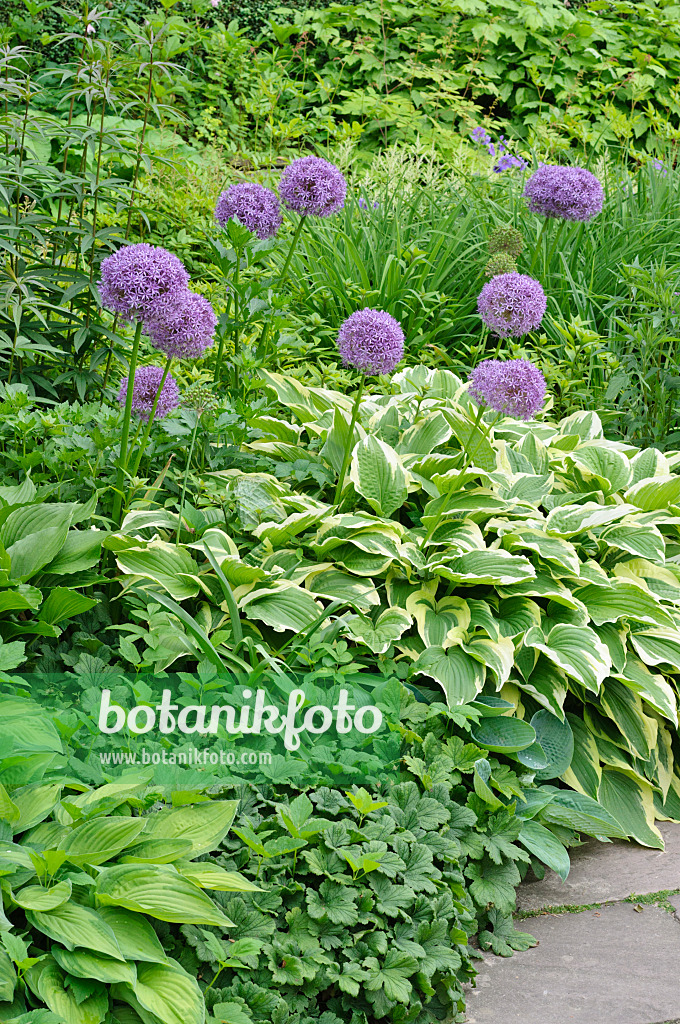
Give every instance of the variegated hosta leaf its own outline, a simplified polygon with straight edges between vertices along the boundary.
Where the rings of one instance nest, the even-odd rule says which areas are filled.
[[[480,583],[508,585],[530,580],[536,576],[536,571],[531,563],[524,556],[514,555],[501,549],[495,550],[474,550],[436,565],[436,569],[439,574],[452,582],[471,585]]]
[[[499,689],[509,678],[514,663],[515,647],[512,640],[503,636],[496,640],[475,637],[465,644],[461,645],[464,651],[479,661],[492,671],[496,678],[497,685]]]
[[[680,501],[680,475],[667,475],[643,479],[628,489],[624,496],[626,501],[630,502],[645,511],[657,509],[665,509],[672,505],[677,505]]]
[[[672,563],[662,566],[642,558],[635,558],[624,562],[620,562],[615,565],[613,571],[615,576],[621,579],[629,579],[636,583],[640,583],[653,594],[662,600],[680,604],[680,579],[678,575],[678,567]]]
[[[632,474],[629,462],[620,452],[600,446],[590,445],[580,447],[569,454],[568,460],[579,468],[586,479],[590,476],[594,477],[598,485],[607,495],[624,489],[629,484]]]
[[[653,595],[636,584],[612,577],[609,587],[590,585],[575,590],[575,595],[585,606],[594,623],[598,625],[623,619],[654,625],[673,626],[674,622],[670,615]]]
[[[640,697],[619,680],[610,679],[605,683],[600,696],[601,705],[605,712],[615,723],[624,737],[632,754],[643,760],[648,760],[652,748],[656,745],[657,733],[657,724],[656,720],[644,714]]]
[[[401,638],[404,632],[411,626],[412,616],[402,608],[395,607],[384,610],[374,621],[364,614],[347,617],[344,621],[346,633],[356,640],[363,642],[374,654],[381,654],[386,652],[392,643]]]
[[[455,636],[463,637],[470,623],[470,610],[465,600],[461,598],[449,597],[437,602],[432,599],[424,589],[409,596],[406,602],[406,610],[415,617],[419,633],[426,647],[435,646],[449,647],[453,644]]]
[[[408,493],[408,477],[402,462],[396,451],[383,441],[372,435],[368,435],[354,447],[349,476],[357,492],[362,495],[378,515],[388,517],[403,505]]]
[[[322,607],[308,591],[289,581],[281,580],[273,583],[270,587],[253,590],[240,600],[239,605],[246,618],[252,618],[263,622],[277,631],[291,630],[297,633],[312,625],[318,618],[322,611]]]
[[[655,815],[653,793],[651,786],[643,784],[638,780],[630,777],[615,769],[604,767],[598,794],[598,800],[613,816],[620,824],[625,833],[638,841],[641,845],[663,850],[663,840],[659,831],[654,824]]]
[[[561,505],[551,511],[546,519],[546,529],[549,533],[568,538],[606,524],[619,521],[627,515],[636,511],[636,507],[631,504],[623,504],[604,506],[591,501],[581,505]]]
[[[349,430],[352,414],[337,407],[333,414],[333,423],[326,435],[326,440],[320,454],[336,473],[340,473],[347,444],[350,443]],[[352,450],[356,443],[367,437],[366,432],[360,422],[355,422],[351,443]]]
[[[580,572],[580,561],[575,547],[569,542],[557,537],[550,536],[539,530],[524,528],[515,532],[503,534],[503,545],[511,552],[526,550],[533,550],[545,561],[566,569],[578,576]]]
[[[361,608],[368,608],[377,607],[380,603],[380,597],[372,582],[348,574],[333,568],[328,568],[321,571],[306,574],[305,583],[308,590],[312,593],[336,600],[344,600]]]
[[[564,782],[578,791],[596,800],[602,773],[597,745],[591,732],[580,716],[572,714],[567,714],[567,719],[574,735],[574,750],[569,768],[562,776]]]
[[[405,454],[428,455],[437,447],[445,443],[451,436],[452,430],[445,416],[439,411],[434,411],[425,416],[406,430],[402,436],[397,447],[397,452],[401,455]]]
[[[640,523],[632,522],[612,525],[596,531],[596,535],[611,547],[628,552],[646,559],[663,562],[665,555],[665,544],[663,536],[659,530],[653,525],[644,525]]]
[[[416,662],[414,668],[414,675],[422,674],[434,679],[443,689],[448,706],[452,707],[472,701],[484,686],[485,671],[481,663],[463,651],[461,647],[453,647],[447,650],[440,646],[432,646],[423,651]]]
[[[654,673],[649,670],[644,663],[633,655],[629,654],[624,667],[620,672],[612,670],[613,677],[621,681],[677,727],[678,723],[677,698],[673,688],[660,673]],[[638,647],[632,635],[633,644],[646,662],[649,660],[643,656],[644,644]],[[676,667],[680,662],[675,662]],[[656,664],[652,661],[648,663]]]
[[[596,633],[587,627],[574,626],[569,624],[556,624],[546,637],[538,627],[531,628],[524,638],[525,646],[534,648],[543,652],[548,659],[560,667],[569,677],[574,679],[591,691],[597,693],[603,680],[607,677],[611,668],[611,660],[608,649],[600,640]]]
[[[253,529],[253,535],[260,540],[267,540],[274,546],[285,547],[290,539],[304,532],[323,520],[328,513],[328,506],[317,509],[312,509],[291,514],[282,522],[263,522]]]
[[[129,547],[116,553],[117,564],[123,573],[141,580],[150,580],[160,585],[177,601],[196,596],[199,592],[198,567],[186,549],[156,538],[147,544],[141,541],[139,547]]]

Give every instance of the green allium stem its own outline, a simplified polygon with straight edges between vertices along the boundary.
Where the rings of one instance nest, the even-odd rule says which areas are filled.
[[[120,452],[115,486],[116,490],[112,517],[116,526],[120,526],[120,519],[122,507],[124,478],[128,460],[128,444],[135,374],[137,366],[139,347],[143,325],[141,319],[137,324],[134,337],[129,368],[127,391],[121,435]]]
[[[285,282],[291,261],[295,251],[306,219],[306,215],[301,215],[294,232],[285,262],[276,284],[277,291],[280,290]],[[259,344],[260,351],[264,356],[266,353],[266,346],[268,339],[270,322],[266,321]]]
[[[196,413],[196,420],[193,431],[183,479],[176,538],[176,546],[179,546],[179,541],[184,507],[190,467],[201,417],[200,413]]]
[[[169,372],[173,357],[169,356],[167,360],[161,380],[142,437],[138,451],[132,466],[131,475],[136,476],[145,450],[147,445],[154,419],[158,403]]]
[[[360,402],[362,397],[366,378],[364,374],[362,374],[352,410],[348,436],[344,451],[343,458],[333,501],[333,505],[338,505],[344,486],[345,476],[351,453],[353,447],[354,429],[357,422]]]

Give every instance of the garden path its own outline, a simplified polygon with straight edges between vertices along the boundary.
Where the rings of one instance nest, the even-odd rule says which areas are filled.
[[[536,947],[505,960],[488,953],[480,963],[476,989],[468,991],[467,1024],[680,1024],[680,825],[662,822],[659,826],[665,841],[665,852],[616,841],[608,845],[593,841],[572,852],[572,867],[566,883],[549,871],[543,880],[524,883],[518,891],[518,930],[531,932],[539,941]]]

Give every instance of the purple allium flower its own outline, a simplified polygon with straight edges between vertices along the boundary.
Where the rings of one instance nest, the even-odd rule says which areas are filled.
[[[283,202],[288,209],[301,215],[328,216],[343,208],[347,187],[346,181],[341,171],[333,164],[323,159],[312,156],[306,156],[295,160],[284,169],[279,183],[279,193]]]
[[[501,413],[524,420],[529,420],[543,407],[546,391],[546,383],[542,373],[533,363],[524,359],[504,361],[492,359],[483,362],[471,372],[469,379],[469,395],[480,405],[489,407]]]
[[[366,308],[355,312],[341,325],[338,337],[338,347],[344,366],[350,365],[366,374],[390,374],[404,355],[404,334],[399,322],[387,312]]]
[[[101,279],[98,285],[103,306],[119,314],[127,321],[144,319],[181,299],[188,288],[189,276],[181,261],[165,249],[145,243],[139,243],[124,247],[104,259],[101,264]]]
[[[601,183],[591,172],[579,167],[569,167],[557,165],[541,165],[526,182],[524,193],[531,211],[549,217],[581,222],[588,221],[601,212],[604,200],[604,193]]]
[[[484,286],[478,298],[478,312],[488,328],[500,337],[521,336],[539,327],[546,309],[546,296],[540,283],[529,276],[517,273],[504,273],[495,277]]]
[[[257,183],[241,182],[230,186],[219,196],[215,211],[215,219],[221,227],[226,227],[230,219],[237,217],[244,226],[263,240],[273,237],[277,234],[282,222],[279,199],[273,191]]]
[[[212,344],[218,320],[210,302],[203,296],[187,290],[182,301],[166,308],[157,316],[149,318],[145,323],[152,345],[169,356],[179,358],[200,358]]]
[[[164,371],[161,367],[153,366],[145,366],[137,369],[135,374],[134,381],[132,403],[132,411],[138,414],[142,420],[148,421],[163,375]],[[178,386],[172,375],[168,374],[159,397],[154,419],[161,419],[179,405],[180,395]],[[125,404],[129,377],[125,377],[122,381],[117,400],[124,406]]]

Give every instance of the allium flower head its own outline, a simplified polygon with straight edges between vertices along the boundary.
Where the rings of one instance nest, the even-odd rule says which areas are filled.
[[[121,315],[125,321],[140,320],[159,313],[165,308],[181,300],[187,289],[189,276],[182,262],[167,250],[144,243],[139,243],[121,248],[103,260],[101,266],[101,279],[98,285],[103,306]]]
[[[521,254],[524,248],[524,239],[520,232],[515,228],[510,226],[496,228],[489,237],[488,248],[490,254],[502,253],[506,253],[515,258]]]
[[[346,181],[341,171],[333,164],[323,159],[312,156],[306,156],[295,160],[285,168],[280,179],[279,193],[283,202],[288,209],[301,215],[328,216],[343,208],[347,187]]]
[[[582,168],[556,165],[542,165],[526,182],[524,193],[530,210],[550,218],[559,218],[570,221],[582,222],[590,220],[602,211],[604,195],[601,183],[594,174]]]
[[[517,272],[517,265],[515,259],[507,253],[503,252],[499,252],[493,256],[488,262],[485,267],[484,273],[487,278],[492,278],[502,274]]]
[[[500,337],[521,336],[539,327],[546,309],[546,296],[539,282],[527,275],[511,272],[494,277],[484,286],[478,298],[478,311],[482,319],[489,329]]]
[[[134,379],[132,405],[132,411],[138,414],[142,420],[148,421],[164,372],[161,367],[153,366],[146,366],[137,368]],[[168,374],[159,397],[154,419],[161,419],[179,405],[180,394],[178,386],[172,375]],[[125,404],[129,377],[122,380],[117,400],[123,405]]]
[[[212,346],[217,323],[217,317],[210,302],[203,296],[187,290],[182,300],[163,309],[159,314],[148,319],[146,325],[152,345],[170,357],[181,358],[200,358],[208,348]]]
[[[387,312],[367,308],[354,312],[341,326],[338,337],[338,347],[344,366],[352,366],[366,374],[390,374],[404,355],[404,334],[400,324]]]
[[[242,224],[262,240],[274,237],[280,228],[282,221],[279,199],[273,191],[257,183],[251,182],[242,182],[229,186],[219,197],[215,211],[215,219],[220,226],[226,227],[230,219],[237,217]]]
[[[524,420],[529,420],[543,407],[546,391],[546,382],[540,370],[530,361],[522,359],[503,361],[492,359],[483,362],[470,373],[469,394],[479,405],[489,407],[500,413]]]

